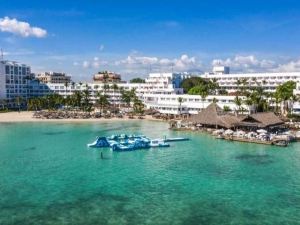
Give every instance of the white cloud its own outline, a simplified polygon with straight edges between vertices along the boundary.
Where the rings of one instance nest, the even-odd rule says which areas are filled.
[[[30,37],[30,36],[38,38],[42,38],[46,36],[47,35],[47,31],[41,28],[37,27],[32,27],[29,23],[25,22],[19,21],[16,19],[11,19],[8,17],[3,17],[5,18],[0,18],[0,31],[5,32],[14,33],[12,34],[18,35],[24,37]]]
[[[90,69],[92,68],[97,69],[101,68],[99,67],[103,65],[108,65],[108,62],[106,61],[102,61],[97,57],[95,57],[91,60],[84,60],[81,64],[75,61],[74,63],[73,61],[73,65],[76,66],[82,65],[82,68],[86,69]]]
[[[26,56],[35,54],[35,52],[30,50],[24,49],[18,49],[20,50],[12,51],[4,51],[3,54],[5,56]]]
[[[278,65],[278,67],[274,69],[274,71],[281,72],[296,72],[300,71],[300,59],[297,60],[288,62],[287,63]]]
[[[103,51],[105,46],[102,44],[99,46],[99,51]]]
[[[117,66],[123,66],[127,68],[138,69],[136,70],[142,69],[146,69],[150,67],[151,65],[151,69],[159,71],[162,69],[165,70],[171,70],[171,66],[175,71],[184,71],[199,70],[201,67],[201,62],[197,61],[195,57],[189,57],[188,55],[184,54],[178,58],[171,59],[167,58],[152,57],[146,56],[138,56],[134,54],[127,56],[127,58],[122,60],[116,61],[115,64]]]
[[[83,61],[82,65],[84,69],[85,68],[89,68],[91,64],[90,63],[89,61]]]
[[[228,58],[224,60],[220,59],[215,59],[211,62],[213,66],[220,65],[228,66],[230,67],[234,70],[248,72],[252,72],[264,70],[270,70],[274,68],[277,64],[274,61],[265,59],[260,60],[258,59],[253,55],[244,56],[240,55],[238,55],[233,58]]]

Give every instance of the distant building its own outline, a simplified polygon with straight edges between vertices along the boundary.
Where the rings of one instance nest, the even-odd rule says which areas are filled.
[[[213,69],[214,73],[207,73],[200,75],[201,78],[208,79],[214,79],[218,83],[221,88],[226,90],[230,93],[235,93],[240,86],[251,87],[258,87],[258,86],[262,87],[265,91],[270,92],[275,92],[276,88],[284,83],[288,81],[292,81],[299,82],[300,80],[300,72],[275,72],[253,73],[222,73],[222,68],[218,66]]]
[[[213,74],[219,75],[224,74],[229,74],[230,72],[230,68],[226,66],[214,66],[213,69]]]
[[[71,81],[71,77],[66,75],[65,73],[51,72],[43,72],[45,73],[38,74],[36,77],[39,81],[45,84],[50,83],[70,83]]]
[[[121,81],[121,75],[118,74],[113,72],[107,71],[101,71],[103,72],[99,72],[93,76],[93,78],[94,82],[105,83],[120,83]]]
[[[144,79],[146,83],[155,85],[159,83],[164,85],[168,85],[172,84],[173,86],[173,88],[180,88],[180,85],[183,80],[191,77],[191,75],[187,73],[150,73],[148,78]]]
[[[31,73],[31,69],[29,66],[12,61],[0,60],[0,99],[6,99],[8,107],[15,107],[15,102],[17,98],[22,99],[27,99],[28,97],[28,90],[27,85],[30,78]]]

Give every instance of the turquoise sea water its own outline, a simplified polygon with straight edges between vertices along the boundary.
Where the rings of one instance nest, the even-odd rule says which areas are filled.
[[[215,224],[273,224],[300,224],[300,144],[296,143],[286,148],[240,143],[214,139],[208,135],[190,132],[169,132],[167,124],[159,122],[139,121],[128,122],[84,123],[73,124],[51,123],[0,124],[0,225],[65,224]],[[168,148],[117,153],[107,149],[103,151],[105,159],[101,159],[99,150],[89,149],[85,146],[99,135],[109,135],[122,132],[131,133],[141,133],[151,137],[176,136],[184,136],[192,139],[188,142],[172,143],[172,147]]]

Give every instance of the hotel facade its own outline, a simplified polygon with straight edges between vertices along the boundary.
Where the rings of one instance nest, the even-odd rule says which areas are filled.
[[[13,107],[15,103],[14,103],[16,98],[28,99],[28,80],[30,79],[31,75],[31,71],[30,66],[11,61],[7,61],[1,60],[0,63],[0,99],[1,99],[5,100],[8,107]]]
[[[183,89],[179,87],[183,79],[191,77],[189,73],[150,73],[148,77],[145,79],[145,83],[128,83],[120,82],[114,83],[120,88],[127,90],[135,89],[138,97],[149,108],[155,109],[162,113],[169,114],[180,114],[178,113],[195,114],[207,107],[210,103],[215,102],[221,107],[227,107],[234,111],[238,108],[234,102],[235,96],[227,95],[222,96],[218,95],[214,96],[208,96],[203,99],[197,95],[193,95],[183,94]],[[13,107],[14,98],[19,97],[25,99],[42,96],[54,93],[64,96],[72,95],[76,91],[89,90],[91,99],[94,102],[99,91],[104,92],[108,96],[111,103],[119,104],[121,101],[121,91],[113,89],[113,83],[101,82],[79,83],[71,82],[66,85],[66,82],[47,83],[43,83],[35,79],[28,79],[31,75],[31,71],[29,66],[13,62],[1,61],[0,66],[0,99],[7,99]],[[214,73],[206,73],[198,76],[207,79],[215,80],[221,87],[229,92],[235,92],[238,87],[238,80],[245,80],[243,85],[252,86],[261,86],[267,91],[274,92],[277,86],[291,80],[297,82],[297,88],[294,90],[295,94],[300,94],[300,73],[290,72],[292,73],[261,73],[239,74],[229,74],[229,68],[223,67],[214,68]],[[300,113],[300,103],[295,103],[293,109],[294,113]],[[243,105],[244,110],[249,110],[247,106]],[[110,85],[109,89],[105,88],[104,85]]]

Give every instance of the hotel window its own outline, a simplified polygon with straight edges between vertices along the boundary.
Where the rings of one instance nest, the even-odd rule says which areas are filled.
[[[10,72],[9,66],[5,66],[6,75],[7,74],[11,73]]]

